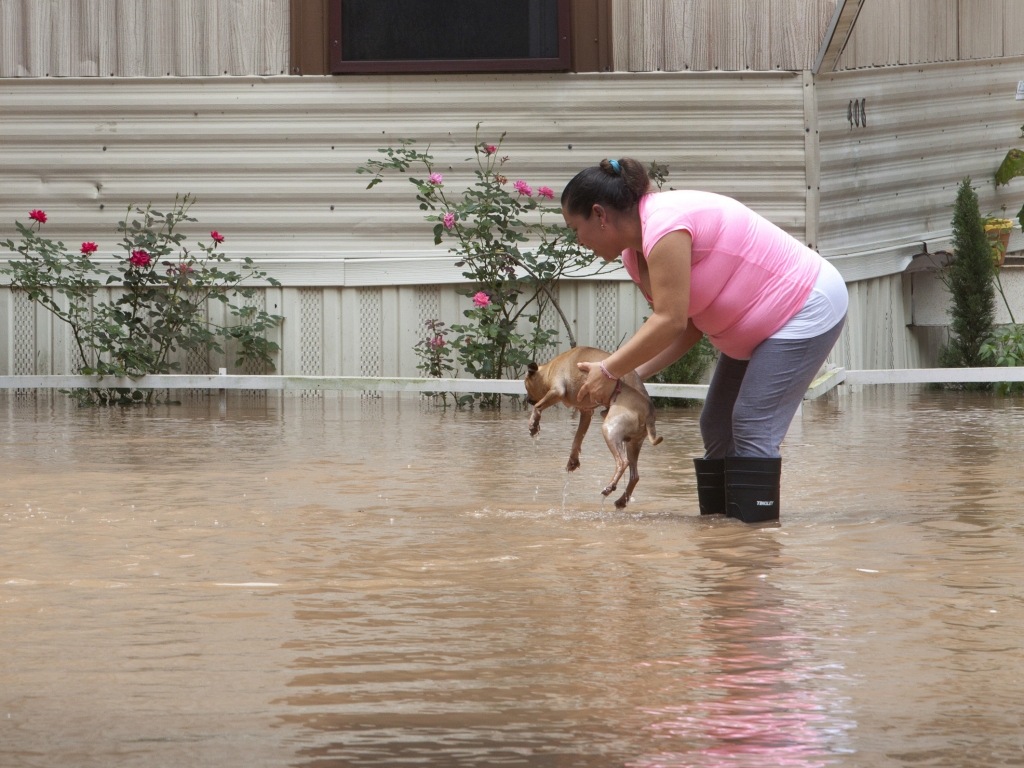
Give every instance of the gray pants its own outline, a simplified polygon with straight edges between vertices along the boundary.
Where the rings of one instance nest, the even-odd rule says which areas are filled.
[[[706,452],[705,458],[748,457],[778,458],[780,445],[807,389],[839,337],[846,317],[820,336],[807,339],[767,339],[755,348],[749,361],[734,359],[722,354],[718,362],[700,418],[700,428]]]

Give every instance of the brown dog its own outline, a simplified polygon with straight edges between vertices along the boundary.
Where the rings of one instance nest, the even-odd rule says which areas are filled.
[[[646,435],[655,446],[663,440],[656,435],[654,407],[643,382],[632,372],[621,379],[619,388],[604,414],[602,432],[616,462],[616,471],[610,483],[601,493],[606,496],[614,491],[627,466],[630,470],[630,477],[626,492],[614,503],[617,508],[625,508],[639,479],[637,460]],[[579,456],[583,439],[591,423],[593,412],[600,404],[592,401],[580,403],[578,393],[587,376],[576,367],[578,362],[598,362],[610,356],[608,352],[589,347],[575,347],[542,366],[530,362],[525,382],[529,401],[534,407],[529,421],[530,435],[537,435],[542,411],[558,403],[579,410],[579,424],[573,442],[566,471],[572,472],[580,466]]]

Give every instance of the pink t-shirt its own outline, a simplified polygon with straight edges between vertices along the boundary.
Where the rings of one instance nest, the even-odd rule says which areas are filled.
[[[647,194],[639,202],[644,257],[648,257],[655,244],[669,232],[684,230],[691,235],[692,245],[689,317],[717,348],[734,359],[748,359],[756,346],[781,328],[804,306],[817,277],[823,258],[778,227],[734,199],[713,193],[683,190]],[[635,250],[628,249],[622,253],[623,263],[634,282],[641,285]]]

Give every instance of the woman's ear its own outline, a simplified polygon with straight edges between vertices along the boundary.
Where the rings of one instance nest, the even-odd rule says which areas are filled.
[[[605,225],[607,222],[607,212],[602,205],[596,203],[592,205],[591,215],[592,217],[596,216],[600,224]]]

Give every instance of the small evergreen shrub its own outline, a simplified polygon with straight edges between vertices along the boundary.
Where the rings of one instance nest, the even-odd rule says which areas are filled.
[[[995,307],[994,277],[992,251],[985,232],[976,194],[970,185],[970,178],[965,178],[958,189],[952,225],[955,259],[942,279],[951,295],[951,337],[940,353],[939,362],[942,367],[981,367],[986,363],[981,347],[992,337]]]

